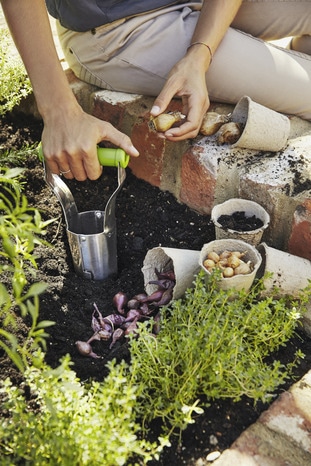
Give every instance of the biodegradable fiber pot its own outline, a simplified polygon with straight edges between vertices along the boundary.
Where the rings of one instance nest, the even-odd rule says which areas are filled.
[[[297,296],[301,293],[303,289],[307,287],[311,278],[311,262],[307,259],[270,247],[264,242],[258,246],[258,250],[262,257],[262,262],[258,272],[258,277],[263,277],[267,271],[273,275],[264,279],[264,283],[265,289],[263,294],[271,295],[274,288],[276,296],[286,295]]]
[[[255,102],[249,96],[244,96],[239,101],[233,111],[231,118],[233,122],[241,123],[244,128],[239,140],[231,147],[238,147],[250,149],[276,152],[282,150],[286,146],[290,131],[290,122],[288,117]]]
[[[183,295],[187,289],[192,287],[196,275],[200,269],[199,262],[200,251],[173,248],[157,247],[148,251],[145,257],[142,269],[142,271],[144,278],[145,289],[148,295],[157,289],[157,286],[152,284],[148,284],[149,281],[158,279],[154,270],[156,269],[161,272],[174,269],[176,283],[173,290],[173,299],[178,299],[183,296]]]
[[[255,247],[243,241],[234,239],[220,239],[208,243],[204,245],[201,251],[199,260],[200,266],[206,273],[208,277],[211,273],[204,267],[203,263],[209,253],[213,251],[217,253],[218,255],[225,251],[233,251],[246,252],[242,260],[246,262],[251,261],[252,267],[251,273],[244,275],[235,275],[229,278],[222,278],[219,283],[219,287],[225,290],[233,288],[239,291],[243,289],[247,291],[251,288],[258,269],[262,261],[262,257],[261,256]]]
[[[211,219],[215,226],[215,233],[216,239],[239,239],[255,246],[256,246],[261,242],[264,231],[269,225],[270,221],[270,217],[266,210],[256,202],[244,199],[237,198],[233,198],[213,207],[211,214]],[[249,231],[241,231],[225,228],[219,223],[218,219],[223,215],[232,215],[236,212],[245,212],[245,217],[250,217],[254,216],[263,222],[262,227]]]

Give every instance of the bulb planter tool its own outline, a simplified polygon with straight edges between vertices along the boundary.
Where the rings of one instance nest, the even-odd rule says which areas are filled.
[[[117,174],[118,184],[115,190],[111,195],[106,204],[104,211],[99,210],[79,212],[72,194],[67,185],[60,176],[51,172],[44,160],[42,149],[40,143],[39,150],[39,157],[43,162],[45,173],[45,181],[50,186],[60,203],[62,208],[65,219],[68,242],[70,247],[74,268],[77,274],[87,279],[99,280],[103,280],[116,273],[117,273],[117,243],[115,209],[116,197],[122,186],[126,177],[125,169],[129,161],[129,156],[121,149],[97,148],[97,152],[99,161],[102,166],[117,167]]]

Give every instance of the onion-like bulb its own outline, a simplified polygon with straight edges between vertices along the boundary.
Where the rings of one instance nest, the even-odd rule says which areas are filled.
[[[97,354],[93,352],[91,345],[87,342],[81,341],[76,341],[75,344],[78,351],[82,356],[93,357],[91,358],[97,359],[101,357],[97,355]]]
[[[149,122],[149,127],[154,130],[160,132],[164,132],[171,128],[175,123],[179,122],[183,119],[183,115],[179,112],[173,112],[169,113],[163,113],[155,117],[151,117],[150,121]]]

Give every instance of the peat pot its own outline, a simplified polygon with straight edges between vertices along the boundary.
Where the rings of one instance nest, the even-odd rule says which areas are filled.
[[[148,295],[157,289],[157,285],[149,284],[149,281],[156,280],[157,278],[155,271],[156,269],[161,272],[165,272],[170,270],[174,270],[176,283],[173,290],[173,299],[178,299],[183,296],[183,295],[187,289],[192,287],[196,275],[200,269],[199,263],[200,251],[163,247],[157,247],[148,251],[143,262],[142,272],[144,276],[145,289]]]
[[[243,289],[247,291],[251,288],[258,269],[262,261],[262,257],[255,247],[243,241],[234,239],[220,239],[205,244],[201,250],[199,262],[202,269],[206,272],[207,278],[211,273],[203,264],[205,260],[210,252],[215,252],[219,255],[225,251],[238,251],[242,253],[245,253],[242,259],[245,263],[250,262],[251,269],[250,273],[235,275],[231,277],[222,278],[219,283],[219,287],[225,290],[233,288],[239,291]]]
[[[264,242],[258,246],[258,250],[262,257],[262,262],[258,272],[258,277],[263,277],[267,271],[273,275],[264,279],[264,285],[265,287],[264,294],[271,295],[272,292],[275,296],[290,295],[297,296],[301,293],[303,289],[307,287],[311,278],[311,261],[307,259],[270,247]]]
[[[238,239],[246,242],[252,245],[256,246],[261,242],[264,231],[269,226],[270,220],[270,216],[263,207],[254,201],[237,198],[233,198],[213,207],[211,214],[211,219],[215,226],[215,233],[216,239]],[[248,231],[237,230],[229,228],[225,228],[219,221],[219,219],[222,215],[231,216],[237,212],[244,212],[246,218],[256,217],[263,225],[259,227]]]

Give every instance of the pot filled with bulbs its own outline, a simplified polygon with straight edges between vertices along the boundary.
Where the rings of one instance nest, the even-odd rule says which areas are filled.
[[[200,255],[199,264],[206,274],[207,281],[215,269],[219,269],[220,273],[219,288],[226,290],[233,288],[238,291],[243,289],[247,291],[251,288],[257,272],[262,262],[262,257],[255,247],[241,240],[229,239],[220,239],[205,244],[201,250]]]

